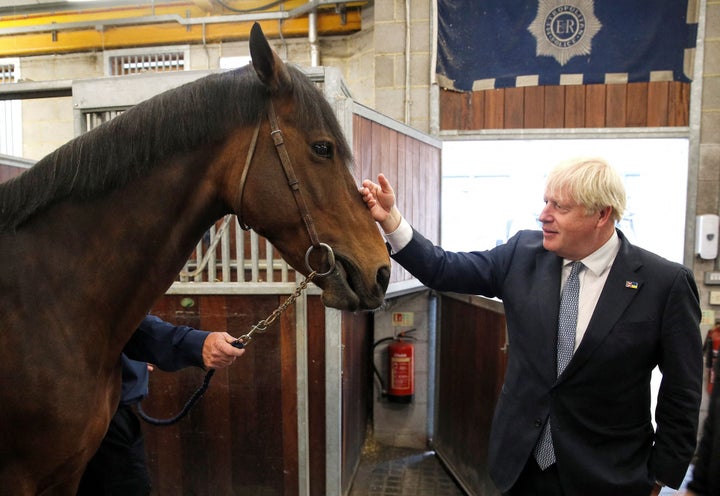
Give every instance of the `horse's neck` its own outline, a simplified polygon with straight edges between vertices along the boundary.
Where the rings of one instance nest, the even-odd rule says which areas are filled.
[[[197,170],[202,164],[181,163],[157,168],[123,188],[91,201],[65,201],[55,205],[29,222],[16,236],[36,255],[24,259],[31,263],[23,269],[33,273],[32,279],[41,286],[33,291],[42,300],[34,303],[55,306],[55,314],[62,315],[67,326],[80,325],[102,328],[111,333],[121,332],[120,340],[128,338],[136,324],[171,283],[206,228],[224,212],[211,195],[211,189]]]

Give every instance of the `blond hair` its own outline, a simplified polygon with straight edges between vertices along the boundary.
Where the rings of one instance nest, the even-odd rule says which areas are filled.
[[[612,207],[612,218],[616,223],[621,220],[626,207],[626,192],[620,175],[602,158],[575,158],[563,162],[558,165],[549,173],[546,184],[546,191],[551,195],[566,200],[571,199],[584,208],[588,215],[594,214],[606,207]]]

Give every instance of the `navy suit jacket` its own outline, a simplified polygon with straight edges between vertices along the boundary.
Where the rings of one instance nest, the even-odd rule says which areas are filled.
[[[209,333],[186,326],[175,326],[153,315],[147,315],[143,320],[124,348],[122,356],[122,382],[121,405],[135,404],[148,395],[148,380],[149,376],[147,366],[148,362],[165,371],[174,371],[190,366],[203,367],[202,349],[205,339]]]
[[[674,487],[679,486],[694,453],[702,384],[702,343],[699,329],[700,311],[696,285],[689,269],[630,244],[619,230],[621,245],[585,334],[573,358],[560,377],[556,377],[556,342],[562,258],[543,248],[541,231],[521,231],[505,244],[488,251],[463,253],[445,252],[415,231],[412,241],[392,257],[431,289],[497,297],[503,300],[509,339],[509,353],[505,380],[495,412],[489,443],[489,472],[496,485],[503,493],[512,487],[532,453],[548,414],[550,418],[559,475],[567,495],[648,495],[656,479]],[[656,411],[657,430],[652,425],[650,379],[656,365],[663,373]]]

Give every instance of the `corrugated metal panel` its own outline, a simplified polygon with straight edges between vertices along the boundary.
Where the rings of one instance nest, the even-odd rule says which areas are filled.
[[[110,75],[125,75],[142,73],[150,71],[159,72],[182,71],[186,67],[185,54],[181,51],[175,52],[151,52],[143,54],[134,54],[113,56],[109,57],[109,65]]]

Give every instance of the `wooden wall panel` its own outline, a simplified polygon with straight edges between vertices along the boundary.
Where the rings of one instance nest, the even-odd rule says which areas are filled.
[[[505,343],[505,320],[504,315],[446,295],[440,295],[440,332],[438,336],[438,403],[434,447],[453,473],[473,495],[495,496],[499,494],[489,476],[487,466],[489,435],[495,405],[500,393],[506,365],[506,356],[503,350]]]
[[[606,112],[605,127],[626,127],[627,103],[627,85],[610,85],[606,87]]]
[[[343,356],[342,391],[342,488],[343,494],[347,494],[353,481],[360,459],[371,415],[372,403],[372,370],[371,366],[372,352],[372,332],[368,332],[372,315],[368,313],[344,314],[342,329]]]
[[[648,83],[636,83],[627,86],[627,112],[626,125],[629,127],[647,127],[648,103]]]
[[[687,126],[689,122],[690,90],[690,84],[676,84],[670,84],[668,102],[668,126]]]
[[[477,111],[477,109],[485,109],[485,102],[486,92],[470,92],[470,108],[466,112],[470,114],[470,124],[473,129],[479,129],[484,127],[484,112]]]
[[[647,125],[650,127],[663,127],[668,126],[669,116],[669,92],[670,82],[660,82],[648,86],[647,103]]]
[[[504,104],[505,90],[493,90],[495,89],[485,91],[485,109],[484,128],[491,129],[496,129],[505,128],[504,119]]]
[[[441,149],[428,143],[357,114],[353,116],[355,169],[356,180],[360,183],[364,179],[369,178],[375,181],[379,172],[386,175],[392,183],[396,193],[398,207],[408,221],[433,241],[439,242],[440,230],[440,195]],[[397,282],[411,279],[410,274],[393,261],[391,282]],[[455,104],[470,97],[469,93],[464,95],[457,94],[458,100],[450,100]]]
[[[689,84],[676,82],[628,83],[627,84],[548,86],[499,89],[462,93],[444,90],[440,91],[440,130],[520,129],[551,129],[574,128],[687,126],[689,122]]]
[[[371,137],[372,122],[368,119],[362,119],[356,118],[353,122],[353,141],[355,165],[355,175],[359,183],[366,178],[375,178],[372,174],[372,165],[373,157],[369,152],[363,153],[358,153],[357,150],[369,150],[372,145],[372,135]]]
[[[578,86],[569,86],[565,88],[564,115],[564,127],[569,128],[579,128],[584,127],[585,123],[586,103],[585,87],[577,85]]]
[[[484,108],[484,92],[465,93],[461,92],[443,91],[444,97],[442,101],[442,110],[440,114],[440,125],[441,129],[462,129],[466,126],[463,120],[463,112],[467,112],[468,108],[475,109]],[[479,116],[480,122],[473,122],[472,126],[476,126],[477,129],[485,128],[482,122],[483,113],[477,112],[473,115]],[[463,100],[469,97],[471,94],[473,99],[478,98],[479,102],[474,102],[471,104],[466,104]]]
[[[584,86],[585,90],[586,103],[585,104],[585,125],[578,127],[600,128],[605,126],[606,91],[606,86],[597,84]]]
[[[295,341],[295,311],[291,305],[266,333],[254,339],[245,355],[232,366],[216,373],[207,392],[186,418],[174,426],[158,427],[144,424],[150,470],[154,486],[153,494],[271,494],[292,496],[298,494],[298,453]],[[236,336],[246,333],[254,323],[270,314],[279,305],[282,295],[226,296],[187,296],[195,301],[193,307],[183,307],[181,295],[166,295],[154,306],[153,313],[170,322],[213,331],[226,331]],[[178,412],[204,378],[204,371],[194,368],[170,373],[156,371],[151,374],[150,396],[142,403],[146,413],[164,419]]]
[[[0,183],[4,182],[10,179],[19,175],[28,169],[8,165],[0,164]]]
[[[308,390],[309,442],[310,496],[324,496],[326,492],[326,428],[325,363],[325,309],[319,297],[308,297],[307,301],[308,325]]]
[[[544,115],[545,107],[544,94],[545,86],[531,86],[524,89],[524,101],[537,102],[533,105],[524,105],[524,121],[523,128],[540,128],[544,127]]]
[[[520,128],[524,127],[524,88],[510,88],[505,91],[504,120],[504,125],[508,128]]]
[[[554,86],[549,86],[545,88],[544,99],[544,107],[545,111],[544,126],[546,128],[560,128],[564,127],[564,103],[565,105],[564,87]],[[526,103],[530,105],[531,101]]]

